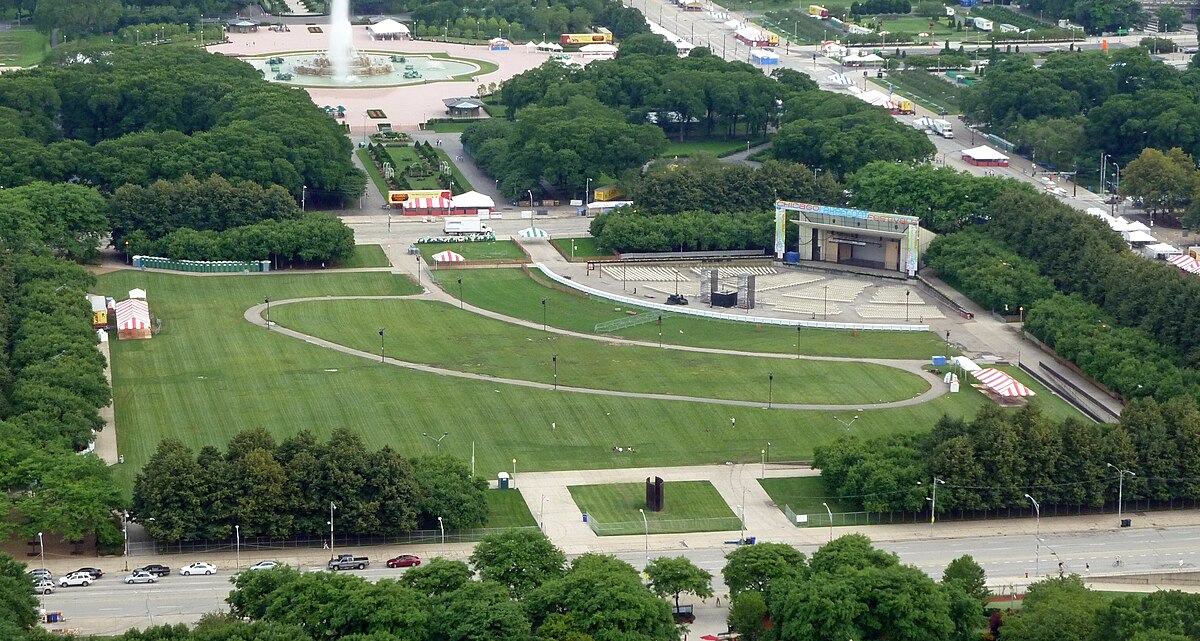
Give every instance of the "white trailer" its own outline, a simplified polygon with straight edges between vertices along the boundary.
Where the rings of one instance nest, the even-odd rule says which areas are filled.
[[[973,24],[976,29],[989,32],[993,30],[993,21],[980,17],[975,17],[973,20]]]
[[[492,233],[492,229],[486,224],[476,217],[449,217],[444,220],[443,233],[451,235],[485,234]]]

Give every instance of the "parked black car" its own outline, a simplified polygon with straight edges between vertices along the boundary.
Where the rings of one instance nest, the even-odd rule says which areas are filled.
[[[151,564],[140,568],[136,568],[133,572],[141,571],[145,571],[160,577],[168,575],[171,573],[171,569],[167,566],[159,564]]]

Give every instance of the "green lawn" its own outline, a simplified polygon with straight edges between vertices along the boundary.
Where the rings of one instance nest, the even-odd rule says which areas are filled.
[[[272,307],[272,320],[286,327],[363,351],[377,352],[379,327],[393,338],[388,354],[398,359],[484,375],[552,383],[556,367],[551,356],[557,355],[557,381],[562,386],[767,402],[768,373],[773,373],[773,401],[784,403],[862,404],[911,398],[929,389],[928,383],[914,375],[878,364],[743,357],[610,344],[593,340],[555,335],[482,317],[440,302],[395,300],[360,300],[352,301],[313,301]]]
[[[49,40],[47,36],[32,28],[14,28],[8,31],[0,32],[0,66],[26,67],[38,64],[44,59],[49,50]]]
[[[485,493],[489,510],[487,528],[510,528],[536,526],[537,522],[531,513],[519,489],[515,488],[507,490],[489,490]]]
[[[357,149],[355,153],[363,164],[370,179],[386,202],[387,196],[389,189],[385,180],[375,165],[373,160],[366,149]]]
[[[463,256],[466,260],[493,261],[516,260],[527,259],[526,255],[515,242],[508,240],[496,240],[498,241],[474,242],[438,243],[422,243],[418,245],[423,260],[429,265],[433,266],[432,256],[446,250],[450,250]]]
[[[598,248],[595,238],[589,236],[578,238],[560,238],[552,239],[551,243],[558,249],[561,254],[569,260],[583,260],[600,257],[613,257],[612,253],[603,251]]]
[[[403,175],[404,169],[416,163],[420,162],[420,158],[413,146],[407,145],[403,146],[393,146],[387,147],[387,152],[392,161],[398,176]],[[412,190],[434,190],[443,188],[438,182],[435,173],[431,173],[428,177],[420,178],[404,176]]]
[[[735,530],[739,528],[741,522],[709,481],[677,481],[664,484],[664,509],[659,512],[645,511],[646,521],[638,510],[645,507],[645,484],[632,483],[572,486],[568,488],[578,508],[601,525],[601,535],[620,535],[641,534],[648,529],[650,533],[666,533]]]
[[[793,328],[778,326],[758,327],[752,324],[679,316],[667,316],[663,322],[663,343],[764,352],[795,353],[798,334],[803,355],[922,359],[945,352],[944,342],[933,332],[857,332],[803,328],[798,332]],[[515,269],[440,270],[433,275],[442,284],[455,283],[446,290],[457,297],[457,278],[463,278],[465,301],[471,304],[510,316],[538,322],[542,321],[541,298],[547,298],[547,323],[556,327],[592,334],[596,324],[625,316],[626,307],[607,300],[592,298],[561,286],[547,287],[532,279],[525,270]],[[654,341],[658,340],[658,324],[652,322],[616,332],[618,336]]]
[[[797,477],[760,479],[759,483],[781,511],[785,505],[789,506],[798,514],[806,514],[825,513],[825,508],[821,503],[827,503],[833,512],[850,512],[860,510],[853,500],[843,499],[830,495],[823,478],[819,476]]]
[[[705,154],[721,157],[744,151],[747,147],[745,139],[729,140],[692,140],[681,142],[677,140],[670,141],[665,149],[658,155],[665,158],[684,157]],[[751,146],[756,146],[763,143],[766,139],[759,138],[750,140]]]
[[[118,447],[127,462],[112,469],[127,494],[138,471],[164,437],[176,438],[194,448],[210,445],[222,448],[236,431],[260,425],[282,439],[305,429],[325,440],[337,426],[357,431],[370,448],[391,446],[403,452],[427,452],[426,432],[450,432],[441,448],[452,456],[469,459],[474,441],[480,475],[510,468],[514,457],[522,470],[556,470],[703,464],[728,461],[759,461],[759,444],[771,440],[776,461],[811,458],[813,448],[845,434],[830,412],[780,412],[695,403],[620,398],[552,392],[437,376],[388,366],[331,351],[244,321],[243,312],[268,296],[274,300],[332,295],[392,295],[417,293],[415,282],[387,273],[346,273],[191,276],[124,270],[99,276],[96,292],[119,297],[132,288],[147,289],[151,311],[163,322],[163,332],[146,341],[115,341],[111,344]],[[864,438],[929,429],[941,415],[971,416],[987,399],[967,386],[963,392],[911,407],[863,412],[853,429]],[[614,442],[636,447],[636,452],[612,452]],[[394,331],[387,345],[399,349],[402,331]],[[737,429],[729,429],[729,417],[737,417]]]
[[[961,104],[962,88],[944,80],[937,75],[921,70],[888,73],[887,77],[881,79],[870,76],[870,81],[886,90],[892,90],[894,94],[909,98],[936,112],[943,107],[950,114],[961,113]]]
[[[356,245],[354,251],[350,258],[336,265],[340,268],[357,268],[388,267],[391,265],[383,249],[380,245],[371,244],[367,245]]]

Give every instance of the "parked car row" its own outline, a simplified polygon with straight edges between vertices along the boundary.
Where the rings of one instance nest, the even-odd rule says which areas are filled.
[[[55,579],[52,571],[41,568],[30,570],[34,592],[45,595],[51,594],[60,587],[88,586],[104,576],[103,570],[93,567],[82,567],[59,578]],[[125,584],[156,583],[158,579],[171,574],[171,567],[159,564],[149,564],[135,569],[122,580]],[[329,561],[327,569],[365,569],[369,564],[368,557],[356,557],[352,555],[341,555]],[[180,568],[178,572],[183,576],[205,575],[210,576],[217,573],[217,569],[213,564],[205,562],[195,562]],[[387,560],[386,564],[387,568],[402,568],[419,566],[421,562],[420,556],[405,554]],[[272,560],[262,560],[248,567],[249,571],[267,570],[282,566],[279,562]]]

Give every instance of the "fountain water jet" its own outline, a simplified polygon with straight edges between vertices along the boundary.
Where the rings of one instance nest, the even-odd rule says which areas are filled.
[[[349,0],[332,0],[330,46],[327,54],[332,68],[334,80],[343,83],[351,81],[350,68],[351,60],[356,57],[352,42],[352,33],[349,14]]]

